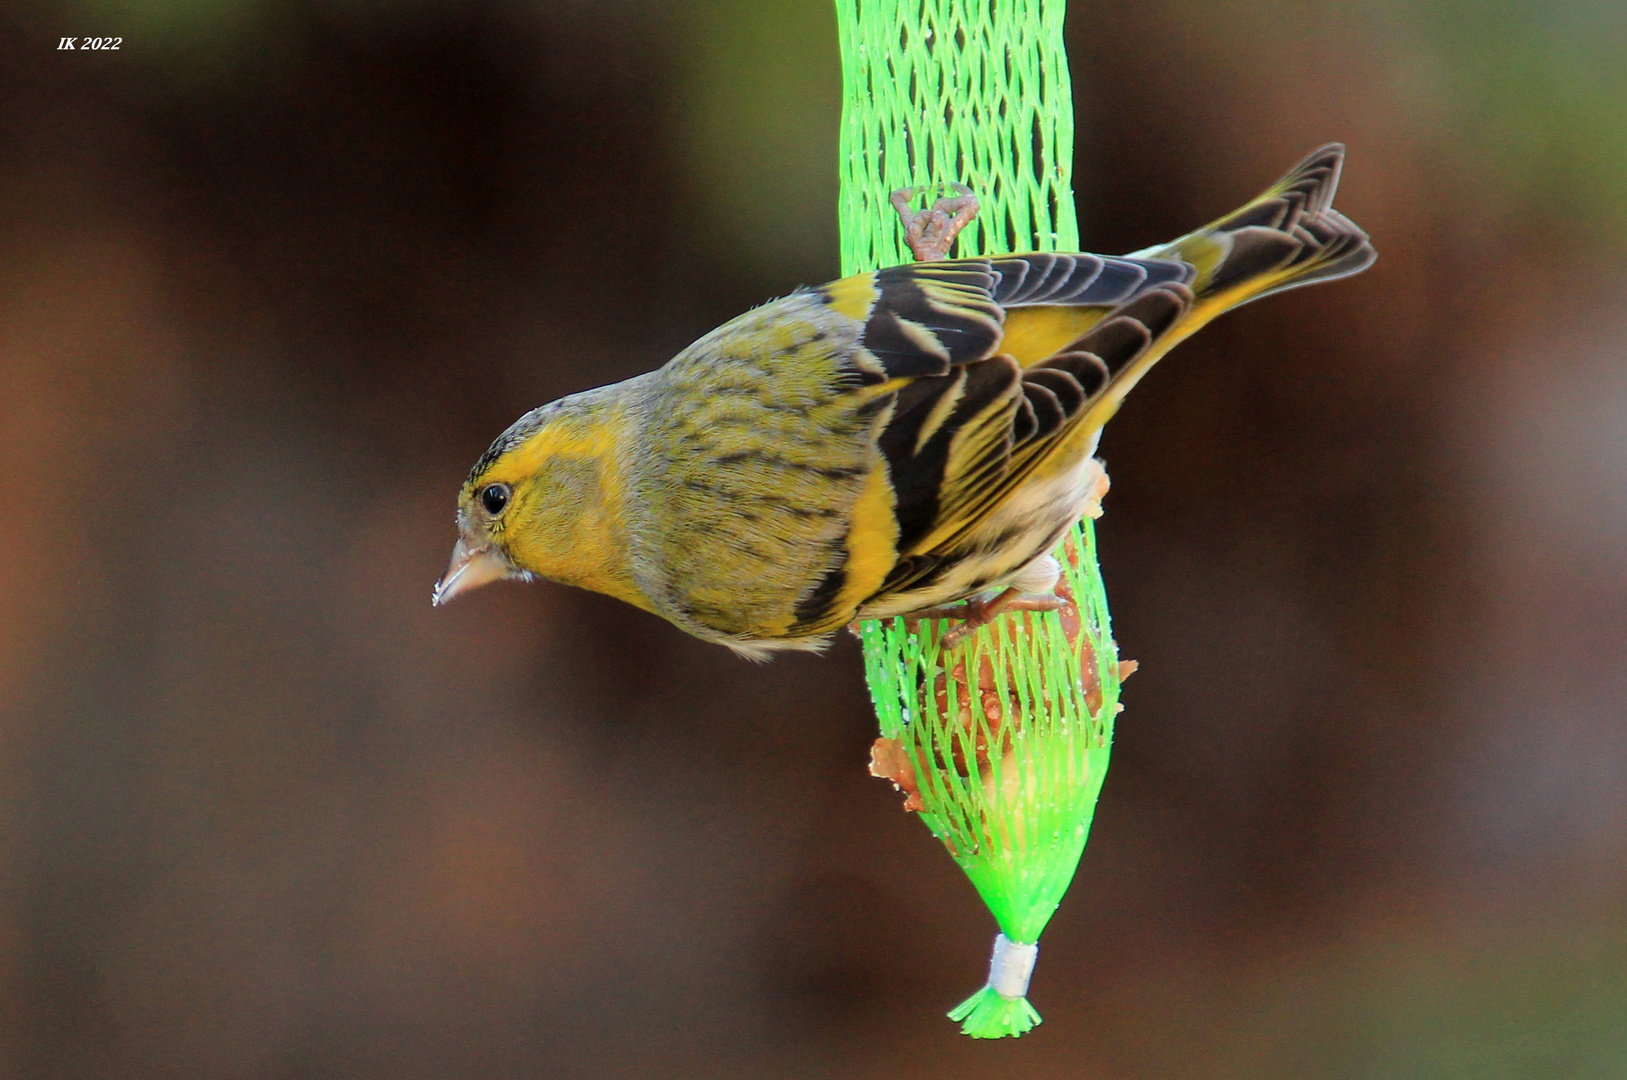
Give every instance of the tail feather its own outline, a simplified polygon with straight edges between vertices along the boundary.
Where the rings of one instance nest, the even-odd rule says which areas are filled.
[[[1138,254],[1181,259],[1198,268],[1193,287],[1201,309],[1211,306],[1204,301],[1225,298],[1225,303],[1212,313],[1291,288],[1355,274],[1370,265],[1377,256],[1366,234],[1331,206],[1342,168],[1344,148],[1341,144],[1330,144],[1312,153],[1256,199],[1223,218],[1173,242]]]
[[[1075,379],[1089,396],[1085,408],[1048,424],[1052,410],[1034,409],[1036,423],[1019,427],[1037,447],[1058,429],[1069,425],[1078,438],[1089,438],[1115,411],[1125,395],[1157,360],[1220,313],[1272,293],[1354,274],[1366,268],[1377,257],[1366,234],[1331,206],[1343,162],[1344,146],[1333,143],[1312,153],[1256,199],[1215,222],[1170,243],[1135,253],[1130,260],[1169,260],[1191,268],[1184,282],[1172,281],[1148,288],[1114,309],[1071,344],[1025,373],[1025,393],[1038,370],[1062,371]]]

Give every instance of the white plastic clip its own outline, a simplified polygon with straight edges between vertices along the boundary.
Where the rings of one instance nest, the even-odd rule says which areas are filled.
[[[1003,998],[1016,999],[1025,997],[1037,957],[1038,944],[1021,944],[1012,941],[1000,932],[995,938],[987,985]]]

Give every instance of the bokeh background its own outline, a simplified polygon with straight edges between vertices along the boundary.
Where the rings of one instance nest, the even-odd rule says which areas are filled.
[[[456,486],[495,432],[536,403],[646,370],[743,307],[834,275],[838,68],[833,14],[824,0],[85,0],[6,5],[0,28],[0,1076],[23,1078],[1294,1078],[1616,1078],[1627,1075],[1627,8],[1615,0],[1075,0],[1068,31],[1080,125],[1076,183],[1086,246],[1116,252],[1168,238],[1241,202],[1321,141],[1351,145],[1339,206],[1373,233],[1382,258],[1364,277],[1251,305],[1204,332],[1141,384],[1103,440],[1115,484],[1099,534],[1123,652],[1136,659],[1109,779],[1077,883],[1048,930],[1032,994],[1046,1024],[1019,1043],[972,1044],[941,1013],[981,983],[993,923],[943,851],[864,767],[873,729],[854,643],[755,667],[621,604],[552,585],[493,588],[438,612],[427,601],[450,546]],[[59,36],[122,35],[119,53],[58,52]]]

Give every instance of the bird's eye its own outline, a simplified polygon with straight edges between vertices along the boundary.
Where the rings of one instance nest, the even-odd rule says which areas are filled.
[[[500,515],[507,506],[511,494],[510,489],[507,485],[498,483],[487,486],[480,492],[480,502],[488,514],[494,517]]]

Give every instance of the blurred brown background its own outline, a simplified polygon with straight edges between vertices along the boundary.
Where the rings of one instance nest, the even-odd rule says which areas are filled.
[[[1080,121],[1077,181],[1086,246],[1115,252],[1166,239],[1243,201],[1323,140],[1351,145],[1339,206],[1373,233],[1382,258],[1366,276],[1249,306],[1187,344],[1134,394],[1103,441],[1115,485],[1099,532],[1123,653],[1140,661],[1083,869],[1046,936],[1032,995],[1047,1022],[1020,1043],[971,1044],[941,1014],[981,982],[993,924],[948,857],[863,767],[873,730],[854,644],[754,667],[618,603],[551,585],[495,588],[436,612],[427,601],[451,543],[454,494],[473,458],[516,415],[555,396],[646,370],[743,307],[835,275],[835,19],[824,0],[85,0],[7,6],[0,33],[0,1076],[24,1078],[1091,1078],[1624,1077],[1627,1063],[1627,9],[1615,0],[1075,1],[1068,30]],[[57,52],[59,36],[122,35],[118,53]]]

